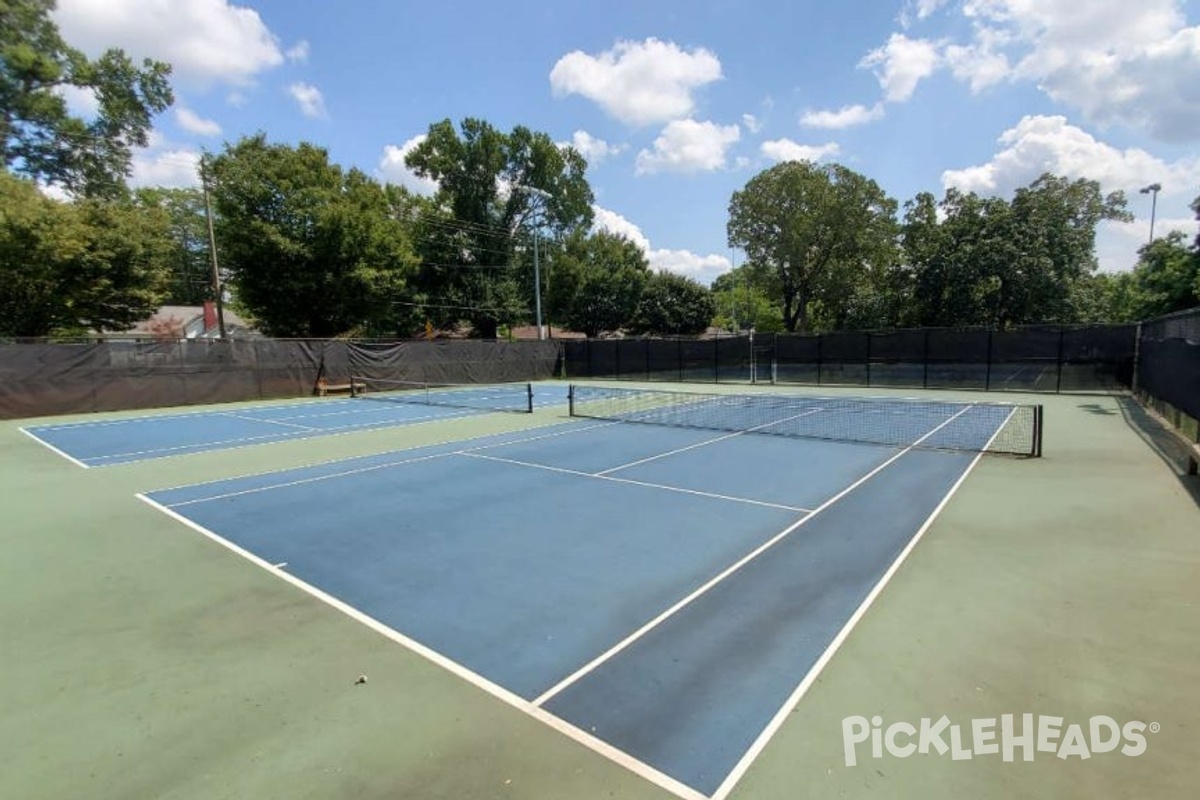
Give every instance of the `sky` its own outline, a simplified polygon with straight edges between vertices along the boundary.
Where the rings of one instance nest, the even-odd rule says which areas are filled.
[[[108,47],[172,63],[176,104],[157,119],[150,147],[135,154],[133,184],[195,186],[198,156],[262,131],[272,142],[321,144],[335,162],[427,194],[435,187],[406,170],[403,157],[435,121],[481,118],[505,132],[520,124],[577,148],[588,160],[597,226],[629,236],[644,248],[651,264],[708,282],[742,261],[725,236],[729,201],[756,174],[790,158],[840,163],[874,180],[901,205],[924,190],[940,198],[948,187],[1007,198],[1045,172],[1099,181],[1103,192],[1125,191],[1135,222],[1103,224],[1096,241],[1102,271],[1129,270],[1150,234],[1152,206],[1156,237],[1178,228],[1193,238],[1198,226],[1188,204],[1200,194],[1200,0],[736,0],[483,1],[338,0],[59,0],[55,18],[66,41],[93,56]],[[68,94],[72,107],[86,113],[90,98]],[[1157,182],[1158,194],[1139,191]]]

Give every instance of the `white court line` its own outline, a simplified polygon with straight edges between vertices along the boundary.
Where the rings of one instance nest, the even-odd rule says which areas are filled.
[[[880,464],[816,508],[808,515],[793,523],[678,601],[628,636],[556,684],[533,701],[535,705],[541,706],[558,694],[592,672],[627,648],[763,553],[814,518],[916,447],[922,442],[971,408],[967,406],[939,424],[916,441]]]
[[[821,412],[823,408],[816,408],[786,418],[730,433],[697,443],[603,470],[593,474],[597,476],[602,476],[670,456],[709,445],[778,424],[802,417]]]
[[[111,426],[150,420],[159,420],[163,421],[224,413],[211,409],[188,411],[178,411],[163,409],[163,413],[151,414],[143,414],[115,419],[60,423],[46,422],[35,426],[56,429],[67,429]],[[350,402],[346,399],[329,400],[315,399],[301,402],[292,402],[276,405],[248,406],[237,410],[243,413],[249,412],[283,410],[295,408],[303,408],[324,403],[342,403]]]
[[[980,452],[974,458],[850,617],[835,636],[772,719],[733,768],[712,796],[712,800],[725,800],[737,783],[761,753],[798,704],[892,578],[982,458],[985,452]],[[998,428],[985,445],[984,451],[990,446],[1016,410],[1015,407],[1003,425]]]
[[[323,429],[311,426],[293,423],[281,420],[267,419],[242,415],[230,412],[217,412],[216,416],[221,416],[240,420],[281,426],[294,429],[298,429],[310,432],[315,432]]]
[[[679,487],[630,479],[614,477],[598,473],[592,473],[506,458],[491,456],[469,451],[460,451],[449,455],[458,455],[575,476],[638,486],[726,501],[804,513],[811,513],[812,509],[779,504]]]
[[[167,507],[174,508],[206,502],[253,494],[331,479],[339,478],[456,455],[466,455],[479,450],[522,443],[582,432],[620,423],[603,423],[574,429],[536,435],[509,441],[485,444],[472,448],[449,451],[385,462],[352,469],[276,483],[177,502]],[[307,469],[316,468],[310,466],[277,471],[265,474],[291,473]],[[214,481],[209,483],[226,483],[246,478],[233,478]],[[409,449],[425,449],[429,447],[443,446],[447,443]],[[357,456],[350,460],[359,460],[372,457]],[[172,490],[155,490],[159,493]],[[493,437],[504,434],[488,434]],[[191,486],[175,488],[192,488]],[[194,484],[200,486],[205,484]]]
[[[20,427],[20,431],[59,456],[84,469],[90,469],[89,465],[71,456],[65,452],[39,437],[24,427]]]
[[[233,552],[311,596],[440,667],[486,693],[625,768],[644,779],[684,800],[707,800],[703,794],[621,750],[580,729],[442,654],[399,632],[384,623],[274,565],[214,532],[177,513],[142,494],[137,494],[137,498],[169,517]]]
[[[446,413],[408,418],[404,420],[387,420],[362,424],[338,426],[327,428],[312,428],[313,436],[290,436],[278,433],[211,441],[200,444],[183,445],[107,454],[96,457],[92,460],[100,461],[137,456],[144,456],[140,460],[147,460],[160,457],[168,457],[173,453],[180,451],[190,451],[198,453],[235,449],[241,447],[264,443],[274,443],[284,441],[300,441],[323,436],[369,430],[384,427],[402,427],[410,423],[431,422],[468,416],[471,412],[446,409]]]

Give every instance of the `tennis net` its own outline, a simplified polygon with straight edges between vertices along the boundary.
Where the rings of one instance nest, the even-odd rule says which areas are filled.
[[[1000,453],[1034,457],[1041,455],[1043,414],[1041,405],[1002,403],[969,403],[891,398],[818,397],[774,394],[708,394],[642,389],[572,385],[569,398],[571,416],[731,432],[932,449]]]
[[[356,376],[350,382],[352,396],[366,399],[480,410],[531,413],[533,409],[533,392],[531,383],[493,384],[456,384],[382,379]]]

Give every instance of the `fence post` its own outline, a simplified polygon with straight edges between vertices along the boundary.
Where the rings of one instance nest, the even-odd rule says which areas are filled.
[[[1057,360],[1057,368],[1056,393],[1061,393],[1063,366],[1063,361],[1065,334],[1066,326],[1060,326],[1059,333]]]
[[[678,382],[683,382],[684,361],[682,339],[676,337],[677,351]]]
[[[928,388],[929,366],[929,340],[930,332],[927,327],[924,332],[923,341],[923,379],[922,388]]]
[[[817,334],[817,385],[821,385],[822,381],[823,353],[823,349],[822,345],[823,337],[821,334]]]
[[[872,386],[871,377],[871,347],[873,338],[872,333],[868,332],[865,334],[866,338],[866,384],[868,387]]]
[[[985,382],[985,391],[990,391],[990,381],[992,369],[993,353],[993,329],[989,328],[988,331]]]
[[[651,366],[650,368],[651,353],[650,338],[644,339],[645,345],[645,360],[646,374],[645,376],[647,381],[651,380]]]
[[[623,379],[623,372],[621,366],[621,350],[624,339],[619,338],[614,340],[615,364],[615,378],[619,379]]]
[[[719,384],[720,382],[720,366],[719,362],[720,358],[720,349],[719,345],[720,337],[719,332],[714,338],[714,348],[713,352],[714,358],[714,383]]]

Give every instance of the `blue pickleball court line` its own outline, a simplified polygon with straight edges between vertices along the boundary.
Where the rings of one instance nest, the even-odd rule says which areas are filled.
[[[138,461],[388,427],[446,420],[489,412],[485,410],[357,398],[317,400],[291,404],[198,411],[26,427],[25,433],[60,455],[83,467],[107,466]],[[566,403],[566,387],[551,383],[534,385],[535,401],[542,407],[555,407]],[[492,390],[484,385],[477,396],[487,398]]]

